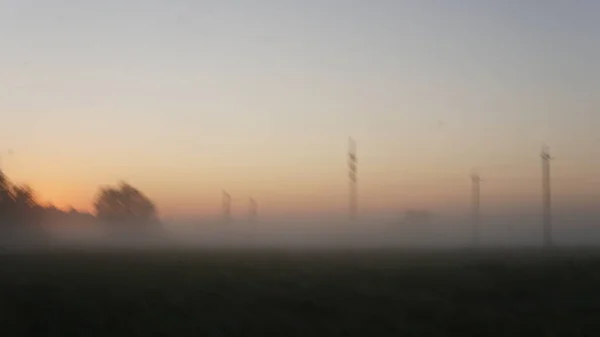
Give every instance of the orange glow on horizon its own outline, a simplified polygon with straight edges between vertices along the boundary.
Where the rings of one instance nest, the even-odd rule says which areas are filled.
[[[345,165],[336,162],[336,166],[317,165],[304,171],[301,167],[287,166],[272,169],[243,166],[220,169],[217,165],[207,168],[185,167],[150,167],[144,171],[139,167],[86,168],[82,163],[70,166],[75,161],[46,163],[36,160],[12,164],[6,175],[17,184],[28,183],[34,190],[41,205],[51,203],[62,209],[74,208],[80,211],[93,213],[93,202],[99,187],[105,185],[115,185],[120,180],[128,181],[155,202],[161,217],[173,218],[182,217],[206,217],[219,216],[221,211],[221,190],[226,189],[232,196],[232,211],[235,216],[240,217],[247,215],[249,196],[257,199],[259,216],[283,215],[287,214],[346,213],[348,205],[348,184]],[[470,189],[469,170],[458,167],[445,167],[443,172],[434,165],[419,165],[409,162],[405,166],[398,163],[359,165],[358,191],[359,195],[359,212],[399,212],[411,209],[445,210],[468,212],[470,205]],[[540,183],[537,164],[525,169],[488,169],[482,171],[482,212],[492,211],[496,208],[539,206]],[[570,199],[586,205],[600,199],[600,195],[594,193],[595,186],[585,181],[562,180],[581,173],[558,163],[554,171],[553,192],[556,203],[568,203]],[[45,167],[40,173],[35,167]],[[401,167],[394,171],[389,167]],[[582,172],[590,176],[591,172]]]

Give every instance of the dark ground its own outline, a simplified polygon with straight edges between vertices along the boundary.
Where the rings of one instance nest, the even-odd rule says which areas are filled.
[[[534,251],[524,252],[475,254],[467,252],[315,252],[302,254],[287,252],[119,252],[104,253],[54,251],[0,256],[0,336],[363,336],[597,336],[600,325],[600,254],[589,252],[559,252],[549,256]]]

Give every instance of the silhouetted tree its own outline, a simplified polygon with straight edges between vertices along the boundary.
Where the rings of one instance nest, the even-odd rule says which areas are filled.
[[[13,192],[14,198],[17,204],[22,205],[28,207],[33,207],[37,205],[36,201],[35,201],[33,189],[28,185],[17,186],[13,187]]]
[[[150,199],[137,189],[126,183],[122,182],[115,188],[110,186],[101,188],[97,196],[95,204],[96,215],[99,220],[112,224],[139,225],[144,225],[157,224],[158,220],[156,208],[154,204]]]
[[[13,224],[15,212],[14,208],[14,204],[12,194],[12,185],[4,173],[0,170],[0,225],[7,226]]]
[[[32,188],[27,185],[14,186],[2,171],[0,171],[0,224],[4,226],[25,226],[38,225],[40,218],[40,207],[36,202]]]
[[[44,226],[84,226],[95,225],[97,220],[95,216],[89,213],[78,211],[72,207],[68,207],[64,210],[58,208],[52,204],[49,204],[44,207],[40,207],[41,219]]]
[[[14,186],[12,191],[16,209],[18,221],[19,225],[39,225],[42,214],[42,208],[38,204],[35,199],[34,192],[30,186],[26,185],[19,186]]]
[[[61,210],[52,205],[42,206],[37,202],[34,191],[29,185],[14,185],[0,169],[0,227],[6,229],[10,228],[9,232],[15,229],[19,232],[22,230],[28,231],[33,228],[36,233],[46,225],[61,225],[65,224],[84,225],[94,224],[97,219],[92,214],[79,212],[72,208],[68,211]]]

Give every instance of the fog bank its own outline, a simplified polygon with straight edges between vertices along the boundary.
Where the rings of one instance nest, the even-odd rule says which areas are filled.
[[[458,218],[447,218],[428,221],[407,222],[366,220],[353,222],[345,221],[267,221],[251,223],[246,221],[210,222],[191,224],[169,223],[160,228],[118,230],[98,227],[56,226],[39,233],[34,231],[4,231],[0,241],[0,246],[5,250],[49,245],[77,247],[132,248],[173,247],[190,248],[397,248],[460,248],[473,246],[472,222]],[[542,245],[542,227],[538,216],[511,215],[494,218],[480,223],[479,246],[492,248],[533,247]],[[582,215],[572,216],[557,216],[553,227],[554,241],[558,246],[591,246],[600,245],[600,226],[596,226],[595,219]]]

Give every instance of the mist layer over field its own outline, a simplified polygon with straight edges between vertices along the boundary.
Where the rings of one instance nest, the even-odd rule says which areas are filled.
[[[29,247],[48,244],[84,247],[111,247],[150,248],[154,247],[209,248],[314,248],[454,248],[472,247],[473,243],[473,225],[464,219],[440,219],[440,220],[418,223],[399,223],[380,221],[278,221],[249,223],[244,221],[219,222],[194,224],[168,223],[159,228],[135,228],[65,227],[57,226],[44,230],[42,234],[32,231],[26,233],[13,231],[6,232],[0,241],[3,247]],[[537,216],[503,216],[480,224],[479,246],[492,248],[531,247],[542,246],[542,226]],[[600,227],[595,226],[592,219],[582,216],[578,218],[568,217],[558,218],[553,227],[554,241],[558,246],[589,246],[600,245]]]

